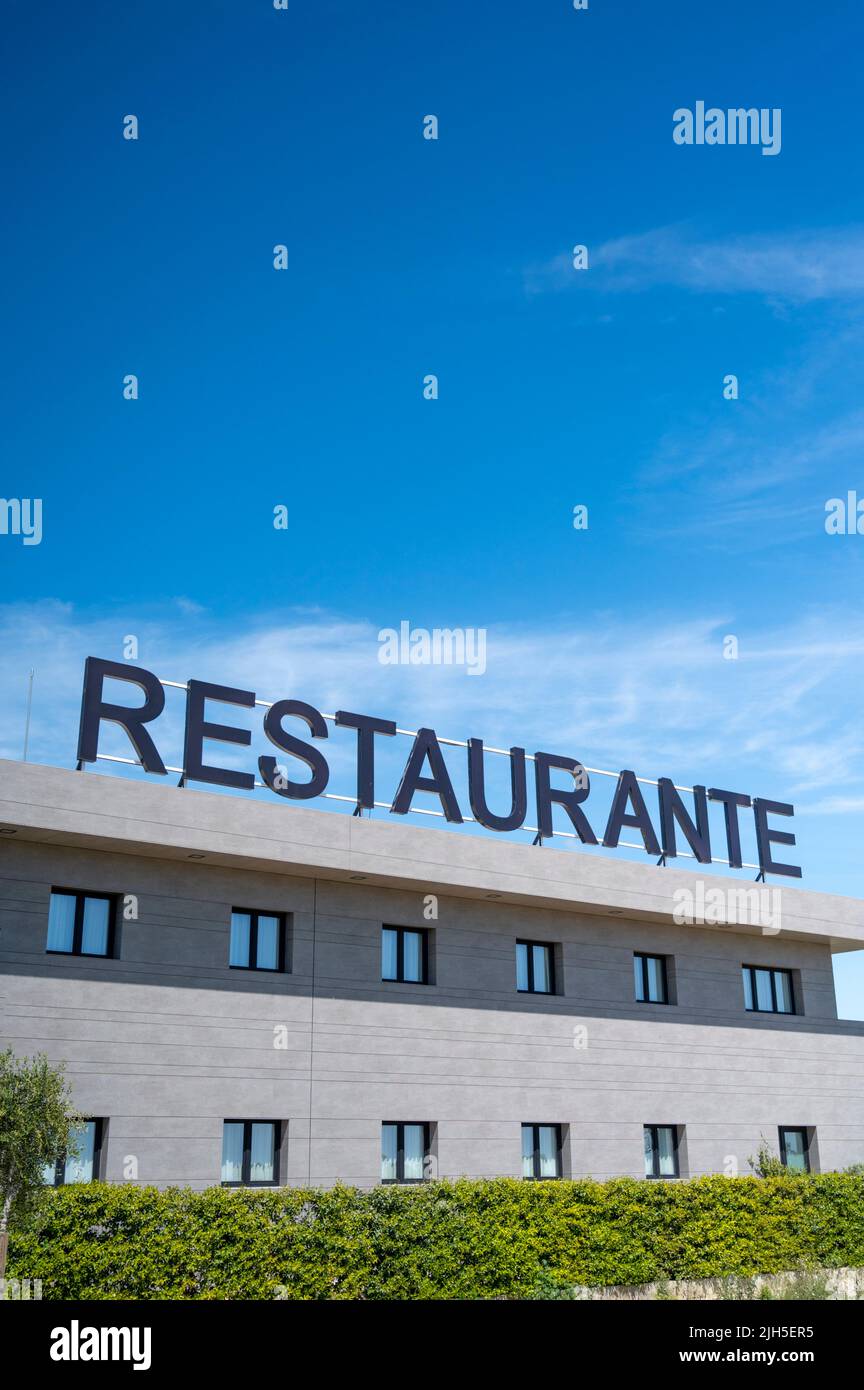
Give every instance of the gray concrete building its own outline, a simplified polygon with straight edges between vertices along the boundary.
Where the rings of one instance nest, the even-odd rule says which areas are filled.
[[[837,1020],[831,953],[864,948],[864,902],[782,886],[781,917],[765,929],[752,902],[729,923],[681,921],[681,903],[702,884],[730,901],[751,882],[492,838],[115,777],[0,761],[0,1046],[65,1062],[76,1105],[92,1120],[89,1152],[56,1176],[206,1187],[220,1181],[363,1186],[428,1177],[674,1176],[744,1172],[763,1139],[791,1165],[827,1171],[864,1161],[864,1024]]]

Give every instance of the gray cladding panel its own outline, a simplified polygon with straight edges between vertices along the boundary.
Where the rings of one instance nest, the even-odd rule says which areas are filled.
[[[448,895],[439,898],[437,921],[425,920],[422,893],[361,882],[343,882],[22,840],[0,845],[0,1002],[3,1044],[64,1060],[79,1108],[109,1119],[104,1172],[110,1180],[205,1185],[219,1181],[222,1121],[229,1117],[280,1119],[288,1125],[282,1176],[288,1183],[378,1182],[382,1120],[425,1120],[435,1125],[434,1167],[443,1177],[521,1174],[521,1122],[555,1122],[565,1127],[565,1171],[577,1175],[641,1174],[643,1123],[686,1125],[685,1167],[689,1173],[743,1171],[763,1135],[776,1147],[778,1124],[816,1126],[822,1168],[864,1160],[864,1025],[837,1022],[828,941],[756,934]],[[121,924],[119,960],[46,956],[44,948],[51,885],[135,895],[139,915]],[[284,975],[231,971],[226,964],[231,906],[283,912],[289,919],[292,971]],[[380,979],[380,930],[384,922],[434,931],[435,984],[387,984]],[[791,1020],[745,1013],[740,969],[742,962],[783,966],[796,972],[806,1012]],[[559,994],[528,998],[515,992],[516,938],[553,942],[560,952]],[[677,1005],[637,1005],[633,997],[633,951],[649,951],[674,958]]]

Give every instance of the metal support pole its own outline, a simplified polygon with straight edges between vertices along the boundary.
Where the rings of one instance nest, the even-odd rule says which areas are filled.
[[[33,689],[33,684],[36,670],[31,668],[29,672],[28,683],[28,690],[26,706],[25,727],[23,751],[23,761],[28,761],[29,745],[29,738],[31,718]]]

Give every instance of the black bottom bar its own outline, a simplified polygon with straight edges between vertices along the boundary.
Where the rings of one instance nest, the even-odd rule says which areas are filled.
[[[294,1380],[317,1345],[320,1364],[313,1373],[330,1379],[344,1357],[355,1372],[374,1365],[375,1351],[394,1333],[438,1334],[449,1327],[472,1334],[468,1341],[450,1344],[455,1361],[447,1367],[439,1360],[440,1374],[462,1373],[478,1354],[486,1365],[507,1354],[519,1321],[526,1319],[526,1333],[536,1335],[537,1323],[559,1339],[553,1362],[570,1364],[575,1378],[586,1365],[601,1362],[605,1378],[623,1372],[655,1375],[677,1366],[698,1376],[705,1366],[732,1372],[755,1367],[768,1378],[804,1368],[819,1375],[846,1373],[856,1362],[860,1332],[860,1310],[854,1302],[734,1301],[500,1302],[375,1303],[369,1302],[103,1302],[79,1303],[8,1301],[0,1304],[0,1335],[7,1358],[13,1348],[20,1371],[60,1376],[132,1373],[137,1359],[144,1375],[188,1370],[218,1375],[220,1385],[233,1369],[247,1377],[253,1364],[256,1381],[268,1370]],[[323,1331],[333,1340],[312,1344],[304,1338]],[[74,1358],[66,1361],[52,1357],[52,1348]],[[87,1359],[94,1348],[108,1359]]]

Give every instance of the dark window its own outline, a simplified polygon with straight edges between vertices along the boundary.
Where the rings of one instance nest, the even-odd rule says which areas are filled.
[[[382,1126],[381,1157],[381,1180],[385,1183],[398,1183],[419,1182],[425,1180],[429,1146],[430,1125],[425,1122],[385,1122]]]
[[[53,1164],[46,1165],[43,1170],[43,1182],[53,1186],[94,1181],[99,1179],[103,1128],[103,1119],[89,1119],[71,1132],[72,1141],[69,1152]]]
[[[779,1131],[780,1153],[781,1160],[786,1167],[793,1171],[810,1172],[809,1141],[808,1129],[801,1127],[780,1127]]]
[[[522,1176],[527,1179],[545,1179],[560,1178],[562,1171],[561,1146],[561,1126],[556,1124],[522,1124]]]
[[[108,957],[113,954],[115,899],[113,895],[52,889],[50,897],[46,952],[79,955]]]
[[[645,1125],[644,1130],[645,1175],[649,1178],[675,1178],[679,1176],[678,1141],[678,1127],[670,1125]]]
[[[285,969],[285,921],[283,915],[243,910],[232,910],[231,919],[229,953],[229,964],[230,968],[281,971]]]
[[[383,926],[382,931],[381,954],[382,959],[381,970],[382,980],[418,983],[428,983],[428,932],[424,929],[412,929],[399,927]]]
[[[742,967],[746,1010],[791,1014],[796,1013],[791,970],[777,969],[746,965]]]
[[[554,993],[554,947],[548,944],[523,941],[516,941],[516,973],[517,991],[522,992],[550,994]]]
[[[635,998],[639,1002],[668,1003],[668,995],[666,961],[664,957],[635,953],[634,958]]]
[[[224,1120],[222,1155],[222,1186],[278,1186],[281,1126],[277,1121],[237,1120]]]

